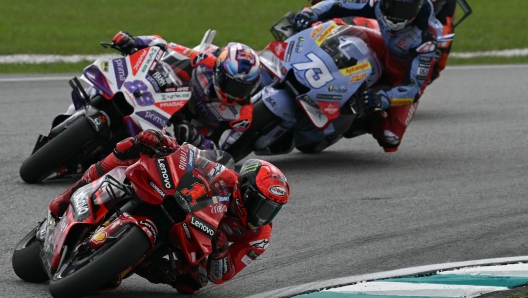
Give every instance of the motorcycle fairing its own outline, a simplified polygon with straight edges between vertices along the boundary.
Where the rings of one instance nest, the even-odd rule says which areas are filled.
[[[120,215],[107,226],[97,231],[92,237],[89,241],[89,245],[94,249],[96,249],[100,247],[106,243],[106,240],[116,236],[121,233],[121,227],[128,225],[135,225],[141,228],[145,233],[149,239],[153,248],[157,239],[158,234],[158,230],[154,222],[148,218],[143,216],[133,215],[126,212]]]
[[[179,59],[172,57],[182,55],[170,49],[167,53],[158,47],[148,47],[124,58],[110,59],[101,58],[97,60],[90,66],[86,68],[81,78],[101,91],[104,97],[110,99],[118,92],[122,93],[127,102],[132,106],[134,111],[128,118],[143,130],[148,129],[161,129],[168,124],[170,117],[184,106],[190,98],[191,93],[188,87],[182,86],[182,82],[174,72],[170,63],[177,63]]]
[[[46,240],[44,247],[49,246],[45,244],[49,242],[50,251],[45,252],[48,254],[47,260],[48,265],[55,270],[59,266],[65,242],[72,228],[79,225],[86,225],[91,226],[99,223],[110,208],[112,208],[117,202],[109,195],[107,187],[101,187],[105,182],[107,176],[114,177],[117,181],[122,182],[126,178],[125,173],[125,167],[117,167],[100,178],[89,184],[80,188],[72,194],[70,205],[59,222],[50,238]],[[112,188],[113,192],[116,196],[118,200],[125,194],[116,188]]]
[[[303,90],[296,90],[300,93],[295,97],[315,127],[321,130],[326,129],[331,122],[339,117],[339,110],[349,99],[367,80],[372,81],[372,74],[379,76],[382,71],[372,72],[374,62],[377,68],[379,63],[375,62],[376,57],[371,57],[368,49],[360,38],[356,36],[343,34],[351,26],[339,26],[331,21],[307,29],[287,39],[288,45],[282,66],[281,73],[288,73],[292,71],[295,79],[307,88]],[[339,47],[338,57],[331,51],[331,47],[327,45],[330,41],[337,42],[335,47]],[[272,52],[268,46],[268,51],[263,51],[264,60],[272,61],[267,55]],[[336,61],[342,63],[343,59],[353,61],[348,65],[337,66]],[[289,80],[290,75],[281,75],[281,81]],[[342,39],[344,35],[351,38]],[[279,69],[275,66],[275,70]]]

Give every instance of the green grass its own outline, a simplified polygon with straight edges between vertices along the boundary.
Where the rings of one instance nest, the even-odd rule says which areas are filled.
[[[208,28],[218,30],[214,44],[221,45],[231,41],[243,42],[256,49],[264,47],[272,38],[268,28],[288,11],[296,11],[309,2],[304,0],[216,0],[168,1],[152,0],[148,1],[126,0],[93,0],[89,1],[69,0],[26,1],[0,0],[0,6],[3,13],[0,19],[0,55],[15,54],[100,54],[113,52],[104,49],[99,45],[99,41],[110,41],[116,32],[124,30],[136,35],[158,34],[167,40],[191,47],[197,45]],[[528,35],[524,29],[528,27],[528,0],[468,0],[474,13],[457,28],[453,48],[457,52],[496,50],[528,47]],[[25,65],[0,65],[0,73],[43,72],[80,72],[88,63],[75,64]],[[450,59],[448,64],[519,63],[528,62],[526,57],[504,58]]]

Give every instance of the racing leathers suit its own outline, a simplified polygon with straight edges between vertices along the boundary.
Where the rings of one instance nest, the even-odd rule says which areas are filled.
[[[441,25],[440,31],[442,35],[448,35],[454,33],[454,22],[455,12],[457,4],[457,0],[447,0],[445,5],[436,13],[436,17]],[[448,57],[451,49],[452,43],[451,39],[448,39],[444,41],[439,41],[438,46],[436,52],[436,62],[434,65],[432,74],[431,78],[431,82],[438,78],[441,72],[445,67],[447,63]]]
[[[143,262],[134,269],[134,273],[138,274],[153,283],[167,283],[182,293],[192,294],[210,281],[215,284],[221,284],[231,279],[260,255],[264,253],[270,241],[272,227],[272,223],[260,227],[256,229],[249,229],[244,226],[235,214],[234,199],[241,199],[237,173],[229,169],[225,168],[211,178],[212,185],[219,197],[228,198],[231,202],[226,214],[219,224],[214,239],[224,238],[224,245],[217,250],[213,245],[213,252],[197,266],[191,266],[184,261],[177,260],[175,271],[169,261],[165,259],[153,260],[147,263]],[[84,174],[80,180],[75,183],[66,191],[50,203],[49,208],[51,213],[55,216],[61,216],[70,202],[70,198],[74,191],[87,184],[94,181],[116,167],[133,165],[138,159],[141,153],[134,138],[127,138],[117,144],[115,150],[101,161],[91,166]],[[180,147],[174,139],[169,136],[163,135],[158,145],[168,147],[174,150],[183,149],[192,150],[193,146],[184,144]],[[215,163],[206,162],[203,171],[205,173],[216,172]],[[113,289],[120,285],[121,281],[120,276],[116,281],[105,288]],[[149,134],[149,130],[143,132],[143,134]],[[162,134],[158,132],[158,137]]]
[[[169,48],[179,54],[172,57],[179,59],[179,63],[174,63],[182,67],[175,66],[174,71],[184,86],[190,83],[191,97],[186,106],[170,119],[175,126],[175,136],[179,142],[188,142],[203,149],[217,147],[224,150],[230,147],[242,134],[251,125],[253,113],[253,106],[249,96],[243,101],[230,106],[220,103],[213,85],[213,69],[220,49],[212,45],[201,51],[197,51],[174,43],[168,43],[159,36],[138,36],[134,38],[138,49],[156,45]],[[190,124],[192,130],[189,139],[180,140],[176,128],[181,121]]]
[[[397,150],[407,127],[410,123],[416,110],[419,99],[431,78],[432,71],[437,43],[437,30],[434,25],[437,24],[432,5],[429,1],[425,1],[416,18],[405,29],[398,31],[391,31],[384,22],[382,18],[378,2],[373,7],[371,1],[358,1],[350,2],[346,0],[338,1],[321,1],[312,7],[313,13],[311,22],[345,16],[356,16],[369,17],[374,13],[380,27],[381,34],[387,49],[385,57],[381,57],[385,65],[385,75],[389,80],[389,86],[377,91],[377,95],[381,100],[381,108],[387,111],[387,118],[380,124],[373,127],[372,132],[374,137],[386,152],[393,152]]]

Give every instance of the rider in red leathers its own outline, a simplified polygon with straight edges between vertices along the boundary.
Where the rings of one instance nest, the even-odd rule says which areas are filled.
[[[192,50],[174,43],[168,43],[159,36],[134,36],[122,31],[115,35],[112,42],[126,55],[148,46],[157,46],[166,47],[180,54],[181,58],[179,64],[183,67],[175,69],[175,72],[185,85],[190,83],[191,91],[191,98],[183,112],[175,114],[171,119],[175,125],[174,130],[177,141],[181,143],[187,142],[201,148],[211,148],[215,145],[224,150],[231,146],[251,124],[253,113],[253,106],[250,100],[250,96],[260,84],[261,78],[261,67],[259,58],[256,52],[246,45],[232,42],[222,48],[211,46],[201,51]]]
[[[141,263],[133,272],[154,283],[164,283],[172,286],[180,293],[193,294],[210,281],[215,284],[221,284],[231,279],[265,251],[270,241],[273,219],[290,197],[289,185],[283,173],[273,165],[265,161],[254,159],[244,161],[239,174],[229,169],[220,172],[214,176],[214,187],[219,196],[230,197],[230,203],[226,214],[220,223],[212,240],[213,253],[198,266],[190,266],[184,261],[178,260],[175,272],[169,260],[159,259],[146,264]],[[151,148],[167,147],[175,151],[181,148],[174,139],[155,130],[144,130],[134,138],[128,138],[118,143],[114,151],[101,161],[91,166],[76,183],[50,203],[49,208],[51,215],[59,218],[70,204],[70,198],[74,191],[98,178],[118,166],[126,166],[135,163],[141,154],[155,155]],[[116,280],[115,284],[109,285],[112,289],[120,285],[120,280]],[[217,165],[211,162],[211,167]],[[185,143],[182,147],[189,147]],[[207,167],[203,170],[207,172]]]

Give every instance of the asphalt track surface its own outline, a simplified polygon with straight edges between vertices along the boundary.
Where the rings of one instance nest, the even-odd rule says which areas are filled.
[[[199,291],[195,297],[242,297],[279,288],[320,280],[430,264],[512,256],[527,255],[528,207],[526,176],[528,165],[528,66],[453,68],[445,70],[440,79],[427,89],[398,153],[384,153],[371,136],[341,141],[320,155],[306,155],[296,151],[287,155],[267,158],[285,172],[293,191],[290,201],[274,222],[274,231],[268,251],[231,281],[221,286],[208,286]],[[69,106],[69,87],[66,80],[27,81],[4,80],[19,77],[0,77],[0,211],[0,246],[1,250],[0,297],[50,297],[47,284],[29,284],[18,279],[11,269],[11,258],[14,245],[44,216],[48,202],[71,184],[73,179],[37,185],[27,185],[19,178],[18,171],[23,160],[30,154],[39,133],[46,133],[53,116]],[[173,297],[176,293],[170,286],[150,284],[136,276],[124,281],[120,289],[110,292],[99,292],[93,297]]]

